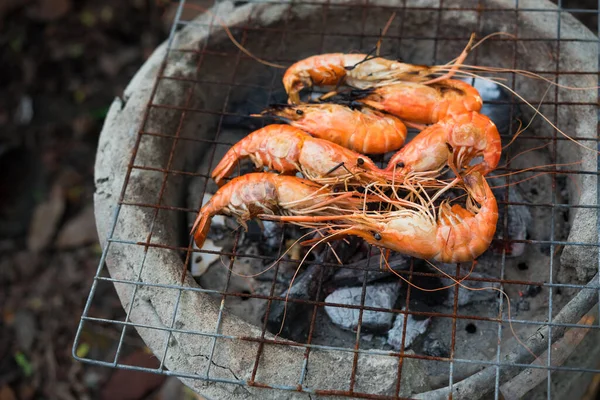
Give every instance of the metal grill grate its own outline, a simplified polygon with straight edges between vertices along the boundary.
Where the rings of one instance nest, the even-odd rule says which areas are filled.
[[[506,253],[497,256],[498,278],[467,278],[465,282],[494,282],[506,290],[528,286],[541,286],[548,291],[545,320],[509,318],[505,315],[507,305],[504,296],[498,297],[493,316],[463,314],[458,304],[460,286],[455,286],[454,304],[450,313],[410,310],[410,303],[416,289],[404,286],[405,308],[392,310],[366,306],[367,279],[363,280],[360,306],[328,304],[323,301],[323,271],[327,268],[351,268],[364,271],[364,277],[379,264],[378,258],[362,267],[307,261],[306,265],[321,266],[316,299],[288,298],[289,303],[302,304],[312,308],[307,339],[303,344],[268,335],[266,321],[260,328],[262,334],[243,336],[224,333],[224,321],[228,319],[225,304],[228,298],[260,299],[267,302],[267,315],[273,303],[287,300],[275,291],[280,265],[275,263],[270,293],[266,295],[237,292],[229,287],[235,258],[255,258],[273,262],[280,256],[252,255],[237,252],[240,231],[236,232],[232,251],[194,250],[192,243],[176,245],[156,239],[161,237],[156,230],[166,215],[181,217],[197,214],[197,209],[167,203],[165,193],[175,177],[202,179],[205,193],[210,177],[208,173],[218,162],[215,156],[217,147],[232,145],[220,136],[226,118],[248,118],[245,114],[232,112],[229,103],[234,90],[257,90],[267,94],[267,106],[274,93],[281,90],[281,73],[273,73],[269,84],[249,83],[244,79],[239,80],[243,63],[256,62],[233,46],[223,49],[212,46],[211,36],[221,28],[213,16],[209,25],[180,20],[186,2],[182,0],[179,4],[167,46],[166,55],[159,70],[134,143],[123,184],[108,232],[102,256],[75,340],[74,350],[79,346],[84,324],[107,324],[119,327],[121,333],[113,361],[76,357],[80,360],[98,365],[164,374],[190,379],[268,389],[305,392],[311,394],[371,398],[399,398],[404,383],[402,376],[406,360],[417,360],[422,363],[445,363],[449,369],[447,388],[457,396],[456,387],[465,376],[457,377],[454,372],[456,364],[475,364],[484,370],[477,378],[483,392],[490,390],[497,399],[501,396],[501,385],[509,378],[526,369],[543,370],[547,372],[547,398],[553,398],[552,374],[557,371],[568,373],[600,373],[599,367],[589,368],[578,365],[556,365],[553,361],[553,343],[566,329],[585,328],[596,332],[600,325],[580,325],[569,316],[586,314],[597,301],[600,281],[597,274],[588,284],[562,283],[556,282],[556,265],[559,253],[566,245],[600,249],[599,242],[577,242],[566,240],[555,232],[559,210],[583,209],[597,210],[600,199],[600,192],[592,204],[566,204],[559,201],[557,180],[589,175],[600,186],[600,176],[597,171],[583,171],[571,166],[550,166],[535,170],[550,175],[550,198],[538,203],[511,201],[507,190],[505,198],[498,200],[499,207],[525,207],[550,209],[550,239],[497,240],[503,244],[518,243],[549,248],[548,274],[534,280],[506,278]],[[301,57],[290,45],[290,37],[316,36],[313,54],[331,50],[333,41],[352,40],[364,49],[378,40],[378,33],[368,26],[368,13],[375,8],[398,13],[398,32],[389,31],[385,40],[396,44],[401,49],[405,41],[423,41],[433,43],[432,64],[441,62],[439,49],[451,42],[459,46],[468,41],[468,35],[449,36],[443,32],[442,17],[443,13],[470,12],[477,17],[476,27],[496,12],[514,14],[514,38],[499,37],[490,40],[491,44],[512,46],[511,68],[520,68],[516,47],[536,42],[548,42],[555,50],[555,62],[547,69],[532,71],[557,80],[582,76],[598,77],[600,66],[594,70],[565,70],[560,63],[561,46],[570,43],[591,43],[600,46],[599,39],[563,38],[561,32],[565,13],[599,15],[599,9],[568,8],[559,0],[557,9],[530,7],[530,2],[521,3],[517,0],[512,8],[492,8],[482,1],[459,7],[440,1],[429,7],[406,0],[390,7],[367,2],[351,3],[298,1],[287,3],[283,26],[258,26],[250,20],[231,29],[242,45],[251,47],[250,37],[261,35],[280,36],[278,58],[269,57],[269,61],[288,64]],[[365,311],[392,312],[407,320],[408,316],[449,319],[452,323],[449,355],[444,357],[405,352],[404,343],[399,351],[368,349],[361,344],[361,323]],[[208,289],[169,282],[154,282],[142,278],[149,249],[172,251],[181,254],[187,267],[196,254],[218,254],[229,259],[229,270],[223,289]],[[353,346],[337,346],[312,343],[319,313],[323,313],[324,305],[359,309],[359,321]],[[130,328],[165,332],[164,344],[159,352],[153,348],[161,363],[157,370],[122,363],[123,339]],[[351,365],[334,368],[349,368],[348,382],[343,390],[307,384],[311,355],[315,351],[350,354]],[[221,298],[216,326],[200,330],[182,329],[176,324],[183,296],[190,293],[215,294]],[[497,346],[492,359],[475,359],[462,357],[456,352],[458,327],[472,321],[496,326]],[[362,357],[391,357],[398,360],[393,395],[366,392],[357,382]],[[168,369],[170,344],[175,335],[193,341],[199,337],[212,339],[205,368],[201,371]],[[256,346],[254,360],[245,378],[224,378],[213,370],[223,367],[212,361],[223,348],[223,343],[250,342]],[[265,363],[265,347],[290,346],[300,350],[297,362],[301,365],[297,375],[286,382],[275,382],[260,374],[261,363]],[[144,322],[130,317],[140,295],[139,288],[149,288],[172,293],[175,300],[169,321],[149,318]],[[127,287],[131,297],[124,302],[126,315],[123,321],[95,316],[90,312],[98,287],[103,284]],[[525,350],[516,345],[516,357],[507,359],[502,356],[509,321],[516,326],[537,327],[541,333],[525,342],[539,355],[546,349],[548,354],[531,364]],[[132,277],[108,276],[105,264],[114,245],[144,252],[140,265],[132,266],[137,273]],[[125,210],[150,210],[151,222],[143,240],[128,240],[120,236],[120,214]],[[523,13],[546,13],[551,24],[556,24],[556,37],[519,37],[519,16]],[[129,196],[132,176],[139,172],[157,173],[162,176],[155,202],[140,202]],[[596,106],[599,101],[569,101],[554,88],[542,99],[532,99],[533,105],[542,102],[547,116],[561,126],[560,113],[570,107]],[[185,135],[183,127],[192,115],[206,115],[216,118],[216,133],[212,140]],[[147,139],[162,141],[170,147],[164,163],[141,165],[137,163],[139,151]],[[355,32],[329,32],[330,20],[342,9],[355,8],[362,17]],[[321,12],[319,22],[314,18],[305,31],[290,31],[286,26],[294,9],[300,6],[318,7]],[[419,11],[434,16],[427,34],[403,35],[405,13]],[[208,148],[204,155],[209,161],[209,171],[195,171],[177,161],[187,146]],[[550,164],[559,164],[561,144],[568,140],[553,131],[545,135],[521,134],[519,142],[546,140],[549,144]],[[176,36],[183,29],[209,29],[209,37],[196,49],[178,48]],[[206,57],[218,57],[233,65],[227,68],[233,75],[214,80],[202,74]],[[168,75],[167,71],[176,58],[188,54],[196,58],[195,73],[192,77]],[[223,103],[217,107],[198,106],[195,96],[196,86],[207,86],[222,93]],[[158,132],[148,128],[154,109],[176,114],[171,131]],[[164,81],[177,82],[187,89],[170,102],[154,99],[159,87]],[[511,113],[509,132],[516,131],[514,114],[525,103],[513,96],[510,100],[491,101],[492,104],[508,105]],[[399,272],[408,280],[442,277],[440,273],[416,271],[412,262],[409,269]],[[573,291],[573,300],[559,313],[555,298],[556,289]],[[597,138],[576,134],[572,137],[589,146],[600,148]],[[506,73],[508,86],[518,87],[518,76]],[[499,172],[507,173],[520,171],[510,163]],[[505,212],[503,237],[507,238],[508,216]],[[508,186],[517,178],[506,175],[505,181]],[[448,392],[436,392],[430,396],[448,397]],[[477,64],[480,50],[469,57]],[[455,279],[461,279],[461,267],[457,266]],[[512,138],[511,133],[502,137],[504,143]],[[273,6],[282,7],[280,2],[272,2]],[[348,50],[340,44],[338,51]]]

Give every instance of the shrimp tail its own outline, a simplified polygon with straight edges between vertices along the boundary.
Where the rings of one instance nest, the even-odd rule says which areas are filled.
[[[191,231],[194,236],[194,240],[198,248],[202,248],[207,236],[210,229],[211,223],[211,217],[210,213],[201,211],[196,219]]]
[[[220,187],[224,184],[223,178],[230,176],[240,158],[240,154],[234,151],[228,151],[223,158],[215,168],[212,173],[212,176],[216,184]]]

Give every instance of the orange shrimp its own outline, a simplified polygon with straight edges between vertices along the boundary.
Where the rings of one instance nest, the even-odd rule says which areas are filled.
[[[449,263],[467,262],[475,259],[488,249],[496,230],[498,211],[496,200],[484,177],[477,171],[463,177],[464,186],[469,196],[465,208],[457,204],[451,205],[446,201],[441,204],[436,218],[430,213],[409,209],[377,214],[367,212],[360,216],[348,217],[349,220],[357,220],[350,229],[343,230],[343,235],[356,235],[363,238],[369,243],[415,257]],[[478,208],[473,201],[479,204]]]
[[[426,80],[425,78],[433,73],[430,67],[407,64],[365,54],[330,53],[312,56],[297,62],[287,69],[283,78],[283,83],[291,104],[296,104],[300,103],[299,93],[302,89],[314,86],[335,86],[345,81],[348,85],[359,88],[365,88],[370,87],[377,82],[386,79],[397,79],[402,76],[407,80]]]
[[[454,116],[472,111],[480,111],[483,104],[480,94],[474,87],[463,81],[449,79],[429,85],[411,82],[402,82],[361,91],[353,91],[360,96],[365,95],[357,101],[375,109],[393,114],[405,121],[420,124],[432,124],[450,116]]]
[[[415,65],[387,59],[380,57],[377,48],[377,55],[361,54],[332,53],[312,56],[297,62],[288,68],[283,78],[283,84],[288,95],[290,104],[298,104],[300,100],[299,93],[302,89],[314,86],[338,86],[343,83],[355,88],[364,89],[401,82],[420,82],[428,84],[451,78],[462,64],[473,47],[475,37],[473,33],[468,43],[459,56],[454,60],[444,65],[435,66]],[[436,75],[435,79],[430,77]]]
[[[482,161],[475,166],[484,175],[495,169],[500,159],[502,147],[499,133],[494,123],[485,115],[475,112],[471,112],[453,117],[447,118],[425,129],[393,156],[385,170],[395,176],[404,175],[410,172],[438,172],[447,164],[457,175],[460,169],[468,167],[471,162],[478,157],[482,157]]]
[[[334,184],[339,182],[367,184],[376,181],[385,182],[384,172],[379,168],[367,157],[328,141],[311,137],[308,133],[289,125],[269,125],[252,133],[234,145],[226,154],[212,172],[212,176],[216,183],[220,184],[224,178],[230,175],[240,159],[248,157],[254,162],[257,168],[267,167],[282,173],[294,173],[299,170],[306,178],[321,184]]]
[[[327,140],[360,153],[367,154],[381,154],[398,149],[404,144],[407,132],[406,127],[401,120],[391,115],[382,113],[365,107],[360,110],[353,109],[343,105],[326,103],[328,104],[306,104],[291,106],[278,106],[264,111],[261,115],[273,116],[307,132],[316,137]]]
[[[233,179],[219,189],[201,209],[192,228],[195,241],[198,247],[202,248],[210,227],[211,218],[215,215],[220,214],[235,216],[239,223],[247,229],[246,221],[262,214],[273,214],[277,212],[286,215],[302,215],[319,216],[339,214],[343,208],[354,210],[362,204],[360,198],[352,198],[353,192],[334,193],[324,187],[307,180],[295,177],[268,173],[251,173]]]

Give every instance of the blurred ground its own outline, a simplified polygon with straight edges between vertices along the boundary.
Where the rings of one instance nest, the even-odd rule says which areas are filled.
[[[0,383],[0,400],[41,398],[60,399],[109,398],[114,399],[165,399],[192,396],[174,379],[94,367],[74,361],[70,354],[74,336],[100,255],[93,218],[93,165],[98,137],[104,117],[113,98],[120,95],[131,77],[156,46],[166,37],[174,9],[168,0],[102,0],[0,0],[0,201]],[[112,327],[85,333],[78,354],[100,359],[114,352],[114,346],[121,332]],[[123,317],[123,311],[111,288],[95,297],[103,300],[95,304],[94,314],[113,319]],[[126,344],[129,364],[157,365],[133,332],[128,332]],[[580,14],[581,19],[593,30],[598,20],[593,14]],[[569,7],[584,7],[595,2],[570,2]]]
[[[125,377],[113,374],[110,368],[94,368],[72,360],[71,349],[75,332],[100,255],[93,218],[93,165],[98,137],[105,114],[114,97],[121,95],[130,78],[158,44],[166,38],[173,13],[168,1],[134,0],[73,1],[69,0],[0,0],[0,172],[0,326],[0,399],[26,399],[145,398],[154,392],[153,398],[170,398],[166,395],[156,397],[164,378],[150,379],[129,373]],[[121,331],[108,327],[106,331],[85,332],[81,354],[94,358],[110,353]],[[94,305],[109,319],[124,315],[115,295],[106,290],[97,297],[105,300]],[[128,354],[151,365],[155,362],[132,332],[128,332]],[[122,385],[123,377],[130,385]]]

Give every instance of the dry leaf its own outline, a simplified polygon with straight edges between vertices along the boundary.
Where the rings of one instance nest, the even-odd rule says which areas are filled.
[[[84,208],[84,210],[66,223],[59,233],[56,242],[56,247],[60,249],[71,248],[91,244],[98,241],[97,233],[95,223],[93,205],[89,205]]]
[[[65,201],[62,188],[55,184],[47,200],[39,204],[34,211],[30,225],[27,241],[27,246],[30,251],[38,252],[44,249],[50,242],[56,230],[58,224],[63,214],[65,207]]]
[[[0,400],[15,400],[17,399],[15,395],[13,390],[7,385],[3,385],[5,386],[0,387]]]
[[[112,375],[102,390],[101,399],[106,400],[134,400],[141,399],[162,385],[166,379],[166,375],[159,375],[145,372],[129,370],[116,370]],[[154,356],[145,353],[142,349],[124,358],[120,363],[148,368],[158,368],[160,362]]]

